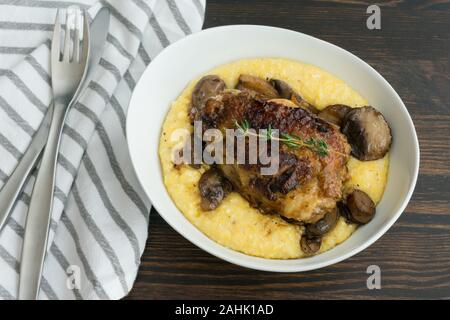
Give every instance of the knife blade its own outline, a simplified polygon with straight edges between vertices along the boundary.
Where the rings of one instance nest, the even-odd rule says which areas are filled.
[[[11,213],[12,209],[18,198],[24,185],[28,179],[30,173],[37,164],[47,140],[49,130],[52,111],[52,105],[48,110],[38,130],[33,137],[31,143],[13,172],[3,187],[0,191],[0,233],[6,224]],[[103,53],[109,28],[110,18],[110,13],[108,8],[101,8],[90,25],[91,38],[90,39],[90,46],[91,54],[89,60],[89,67],[82,88],[81,93],[85,90],[94,76]]]

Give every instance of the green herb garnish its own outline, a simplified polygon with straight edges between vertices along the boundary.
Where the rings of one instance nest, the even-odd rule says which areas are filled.
[[[242,135],[250,135],[259,137],[264,138],[268,140],[277,140],[284,144],[288,147],[292,149],[297,149],[301,147],[305,147],[311,150],[316,153],[321,157],[328,156],[328,145],[323,139],[317,139],[310,137],[307,141],[298,136],[293,134],[283,133],[280,134],[280,137],[273,137],[273,129],[271,125],[268,126],[267,130],[265,135],[257,134],[248,130],[251,128],[249,122],[245,119],[240,123],[235,120],[235,124],[236,128],[240,131]]]

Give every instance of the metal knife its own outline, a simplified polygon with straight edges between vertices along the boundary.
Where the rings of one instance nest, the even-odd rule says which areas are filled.
[[[3,187],[0,191],[0,233],[5,226],[15,204],[28,178],[30,173],[37,163],[47,140],[52,112],[52,106],[50,106],[39,129],[35,134],[27,150],[11,175]],[[109,8],[102,8],[93,20],[90,27],[91,36],[90,41],[90,46],[91,54],[89,60],[89,67],[81,92],[88,86],[94,75],[102,55],[105,44],[110,22]]]

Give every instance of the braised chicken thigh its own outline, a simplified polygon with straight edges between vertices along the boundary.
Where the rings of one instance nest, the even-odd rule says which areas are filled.
[[[336,207],[336,201],[342,198],[342,186],[347,177],[346,163],[350,153],[350,148],[344,135],[340,133],[339,128],[319,118],[308,110],[293,106],[291,101],[282,99],[268,100],[256,97],[244,91],[223,91],[208,99],[203,106],[195,111],[197,121],[201,119],[204,129],[214,128],[219,129],[225,134],[225,129],[236,128],[236,124],[247,123],[249,127],[256,130],[273,128],[279,130],[280,135],[296,137],[305,143],[293,148],[290,144],[279,143],[279,156],[271,159],[278,162],[278,171],[270,175],[261,175],[261,164],[240,164],[236,162],[232,164],[219,164],[218,167],[223,174],[232,184],[234,188],[254,206],[267,213],[276,213],[288,218],[307,223],[313,223],[320,219],[328,212]],[[326,148],[326,152],[319,152],[313,148],[309,147],[308,143],[320,141]]]

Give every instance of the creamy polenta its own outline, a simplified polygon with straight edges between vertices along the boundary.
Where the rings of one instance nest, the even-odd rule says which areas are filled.
[[[173,163],[173,150],[182,143],[186,137],[173,138],[172,133],[180,127],[192,131],[188,115],[188,110],[193,89],[198,79],[194,79],[172,105],[164,123],[160,140],[159,153],[165,185],[175,204],[191,223],[213,240],[227,247],[250,255],[275,259],[286,259],[299,258],[304,256],[299,244],[303,228],[286,222],[277,216],[261,214],[258,209],[252,208],[245,199],[235,192],[226,197],[216,210],[205,212],[200,208],[200,195],[197,184],[206,167],[196,170],[187,165],[175,167]],[[283,59],[266,58],[241,60],[220,66],[207,73],[218,75],[231,89],[235,86],[240,74],[247,74],[264,78],[277,78],[285,81],[306,100],[320,109],[333,104],[344,104],[354,107],[367,105],[367,101],[341,80],[317,67],[299,62]],[[350,192],[355,187],[367,193],[375,203],[379,202],[383,194],[388,174],[389,160],[387,154],[384,158],[373,161],[360,161],[352,157],[347,164],[350,177],[346,183],[344,193]],[[348,223],[341,217],[333,230],[323,236],[320,252],[327,251],[348,238],[358,226]]]

